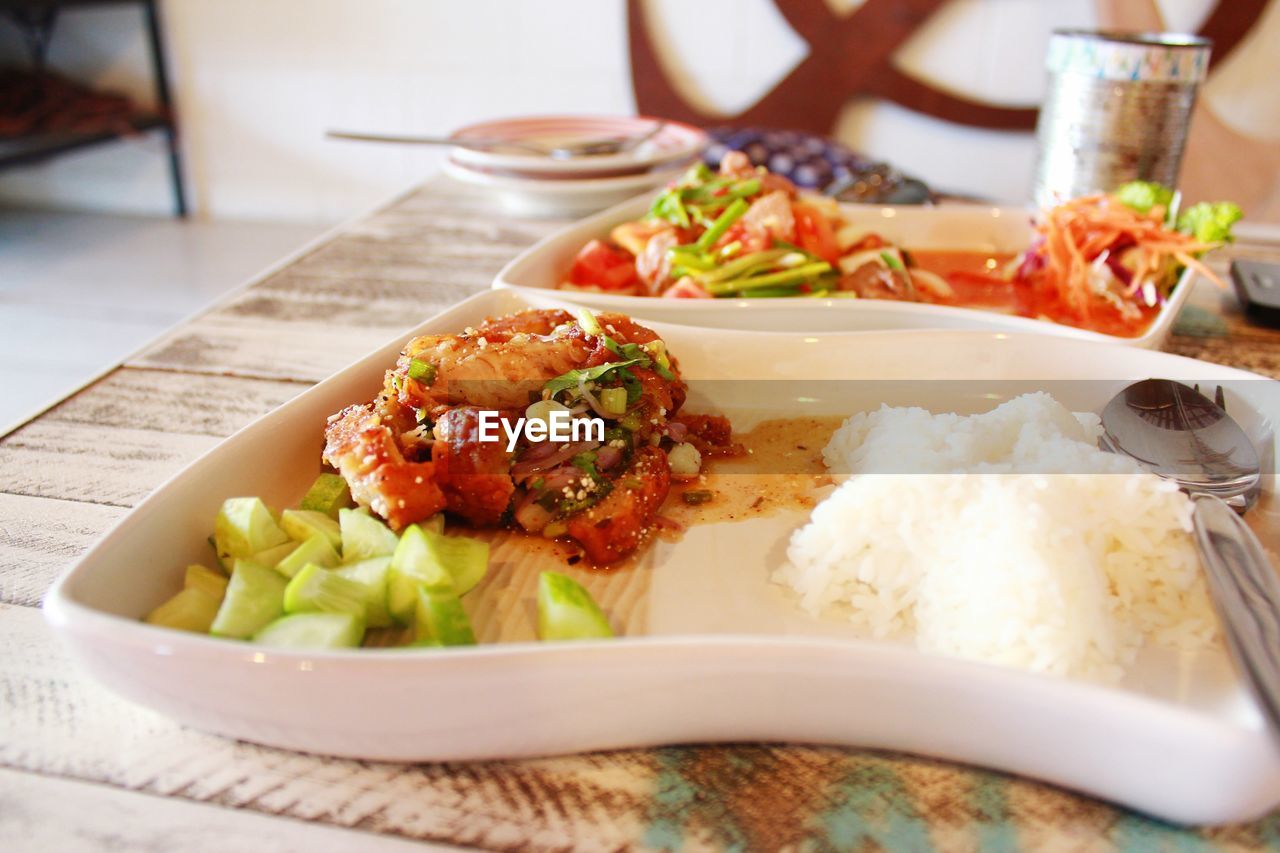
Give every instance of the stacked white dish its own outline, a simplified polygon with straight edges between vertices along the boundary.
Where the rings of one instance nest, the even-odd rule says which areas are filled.
[[[578,156],[559,159],[512,145],[481,148],[452,147],[443,169],[450,177],[489,192],[509,213],[528,216],[579,216],[601,209],[661,185],[679,175],[700,153],[709,140],[701,130],[680,123],[640,117],[544,116],[497,120],[471,125],[450,135],[458,141],[499,140],[548,148],[595,140],[648,137],[633,147],[616,153]]]

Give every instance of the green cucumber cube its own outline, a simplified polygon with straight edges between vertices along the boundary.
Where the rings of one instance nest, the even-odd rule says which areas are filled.
[[[336,574],[360,583],[365,586],[366,596],[365,604],[366,624],[369,628],[379,628],[392,626],[392,621],[387,605],[388,572],[392,557],[376,557],[361,562],[343,566],[335,570]]]
[[[559,572],[545,571],[540,574],[537,592],[538,626],[539,636],[544,640],[568,640],[612,637],[614,634],[605,615],[587,591],[574,580]]]
[[[250,637],[282,614],[286,579],[275,570],[246,560],[236,560],[224,599],[210,628],[210,633],[219,636],[241,639]]]
[[[338,554],[323,535],[316,534],[299,545],[287,556],[274,566],[275,570],[287,578],[292,578],[302,569],[309,564],[316,564],[326,568],[335,567],[339,562]]]
[[[358,647],[363,640],[364,626],[359,616],[352,613],[321,613],[317,612],[288,615],[273,621],[252,636],[253,642],[268,646],[283,648],[332,649]]]
[[[337,521],[325,514],[317,511],[288,509],[283,512],[281,518],[282,529],[295,541],[303,542],[315,535],[323,535],[335,550],[340,549],[342,544],[341,530]]]
[[[184,589],[195,588],[201,589],[220,602],[224,596],[228,583],[228,577],[222,573],[197,564],[192,564],[186,568],[184,578]]]
[[[388,570],[388,608],[393,619],[400,624],[410,624],[415,618],[418,588],[423,585],[442,593],[457,594],[452,576],[434,554],[428,538],[435,535],[425,532],[417,525],[410,525],[403,533]]]
[[[299,571],[288,584],[284,593],[284,609],[287,613],[306,612],[356,613],[364,621],[368,591],[362,583],[339,575],[330,570],[314,564],[308,564]]]
[[[266,505],[260,498],[253,497],[229,498],[223,504],[216,517],[214,537],[216,550],[222,557],[249,558],[260,552],[287,543],[290,538],[279,525]]]
[[[415,644],[452,646],[476,644],[476,639],[468,616],[459,597],[451,592],[432,589],[425,584],[418,587],[415,615]]]
[[[393,617],[404,625],[414,616],[416,583],[425,582],[435,587],[444,587],[443,578],[447,577],[452,582],[448,586],[453,594],[461,596],[475,587],[487,572],[489,543],[464,537],[448,537],[413,524],[404,533],[392,561],[388,592],[389,608]]]
[[[218,568],[222,570],[225,574],[229,575],[231,570],[229,562],[219,551],[217,543],[214,536],[210,535],[207,540],[210,546],[213,550],[215,562]]]
[[[365,512],[347,509],[341,509],[339,515],[343,562],[353,563],[376,557],[393,555],[400,539],[384,523]]]
[[[297,542],[291,540],[281,545],[257,553],[248,558],[252,562],[270,568],[275,568],[287,557],[300,547]]]
[[[425,531],[443,534],[445,529],[445,516],[443,512],[439,512],[418,523]]]
[[[478,585],[487,572],[489,552],[489,544],[484,541],[467,537],[445,536],[441,533],[424,530],[428,546],[434,559],[446,569],[453,579],[456,593],[460,596],[465,595]]]
[[[144,621],[153,625],[200,633],[208,632],[219,610],[220,600],[204,588],[192,586],[184,589],[157,607],[146,616]]]
[[[336,519],[340,509],[350,506],[351,502],[350,492],[347,484],[341,476],[331,473],[321,473],[301,501],[300,506],[302,510],[319,512]]]

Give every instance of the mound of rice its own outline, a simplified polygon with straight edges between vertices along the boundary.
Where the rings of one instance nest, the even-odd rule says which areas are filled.
[[[1191,651],[1216,642],[1217,625],[1190,534],[1191,502],[1175,486],[1141,470],[1135,462],[1097,449],[1098,417],[1072,413],[1045,393],[1023,395],[979,416],[935,415],[918,408],[888,408],[853,416],[834,434],[823,455],[832,472],[851,475],[815,508],[809,523],[792,536],[787,565],[776,571],[775,580],[796,590],[802,607],[813,615],[839,610],[874,637],[913,634],[922,650],[1097,681],[1116,682],[1145,642]]]

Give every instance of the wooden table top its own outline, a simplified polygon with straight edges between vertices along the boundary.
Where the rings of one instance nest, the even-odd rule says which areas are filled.
[[[497,270],[517,252],[564,223],[521,221],[496,214],[485,200],[438,178],[374,213],[349,223],[132,357],[125,364],[0,441],[0,836],[30,850],[112,846],[169,849],[394,849],[413,839],[498,848],[542,849],[855,847],[868,842],[892,847],[974,849],[1055,844],[1084,849],[1165,845],[1249,847],[1280,844],[1280,812],[1250,826],[1187,831],[1037,782],[909,756],[849,749],[770,745],[670,747],[518,762],[400,765],[320,758],[250,745],[192,731],[117,698],[78,672],[37,611],[42,597],[58,574],[152,489],[229,434],[453,302],[486,288]],[[1246,324],[1230,296],[1200,285],[1168,350],[1280,377],[1280,333]],[[1237,253],[1280,259],[1280,246],[1240,243],[1215,262]]]

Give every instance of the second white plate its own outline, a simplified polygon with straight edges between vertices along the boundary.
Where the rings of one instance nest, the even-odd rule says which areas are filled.
[[[1085,330],[1052,322],[976,309],[888,300],[789,298],[753,299],[676,299],[630,296],[557,289],[566,276],[578,251],[591,239],[605,237],[615,225],[645,216],[652,199],[645,197],[628,201],[555,232],[512,260],[497,275],[492,286],[551,295],[560,300],[602,310],[613,310],[656,321],[725,329],[826,332],[904,329],[970,329],[1051,335],[1147,348],[1158,348],[1172,331],[1173,324],[1194,283],[1194,273],[1188,270],[1147,331],[1139,337],[1126,338]],[[937,207],[841,205],[844,218],[909,249],[958,249],[1014,253],[1023,251],[1032,241],[1029,213],[1024,209],[959,205]]]

